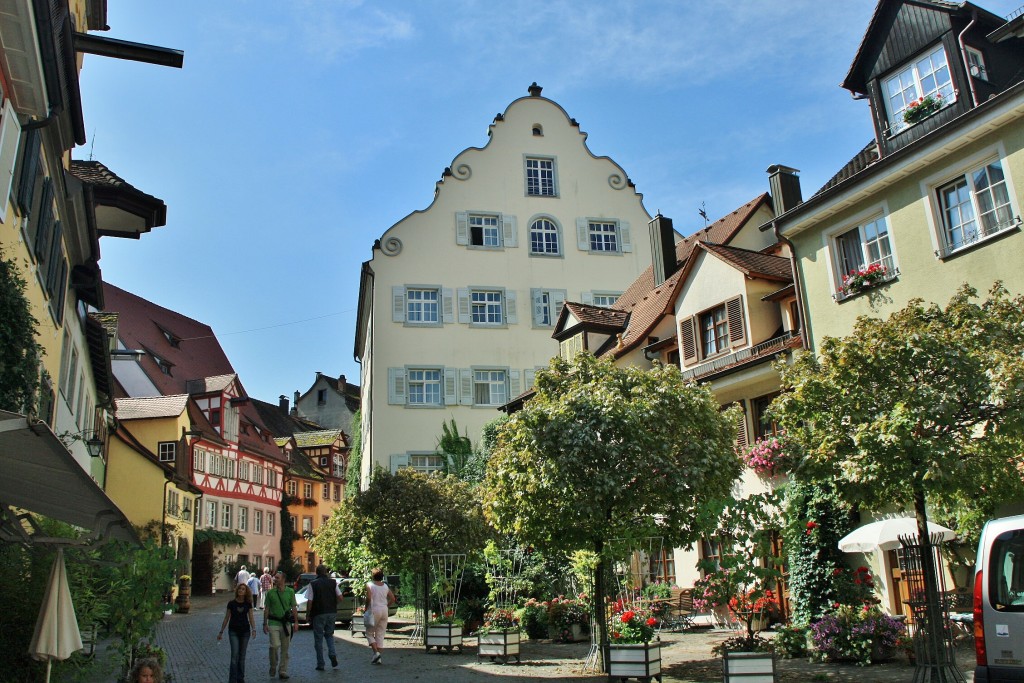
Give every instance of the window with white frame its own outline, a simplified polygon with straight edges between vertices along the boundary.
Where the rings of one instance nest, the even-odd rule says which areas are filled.
[[[541,218],[534,221],[530,227],[530,253],[533,254],[556,256],[561,253],[558,227],[553,221],[547,218]]]
[[[167,498],[167,504],[166,509],[167,513],[173,516],[178,516],[180,505],[180,494],[174,489],[168,491]]]
[[[306,499],[312,499],[313,496],[312,491],[312,483],[308,482],[303,482],[303,497]]]
[[[555,177],[555,161],[550,158],[527,157],[525,161],[526,175],[526,193],[530,196],[557,196]]]
[[[238,479],[245,481],[249,481],[250,479],[251,463],[247,462],[239,462],[238,467]]]
[[[507,400],[507,375],[505,370],[473,370],[473,405],[503,405]]]
[[[304,516],[302,519],[302,531],[304,535],[312,533],[312,517]]]
[[[618,228],[616,223],[612,222],[588,222],[590,251],[595,252],[619,252],[619,247]]]
[[[263,510],[255,509],[253,515],[253,533],[260,534],[262,533],[263,521]]]
[[[725,305],[722,304],[700,314],[698,319],[700,328],[702,344],[702,353],[704,358],[712,357],[729,349],[729,328]]]
[[[286,485],[287,494],[292,497],[297,497],[297,482],[293,480],[289,480]]]
[[[972,170],[939,187],[937,195],[941,211],[942,239],[944,255],[1006,230],[1018,224],[1001,162],[997,159]]]
[[[203,516],[203,507],[199,499],[195,499],[195,524],[198,529],[203,526],[204,519]]]
[[[232,505],[225,503],[221,505],[222,509],[221,511],[222,515],[222,528],[228,529],[232,529]]]
[[[896,133],[908,127],[903,115],[911,105],[925,97],[940,97],[944,105],[956,100],[956,96],[944,47],[940,45],[884,80],[884,91],[889,119],[889,128],[891,133]]]
[[[267,485],[271,488],[277,488],[277,481],[278,473],[275,469],[267,468]]]
[[[418,472],[427,473],[441,471],[444,467],[444,456],[434,453],[424,453],[420,454],[414,453],[410,453],[409,458],[409,467]]]
[[[536,288],[530,290],[533,311],[533,327],[553,327],[567,297],[566,290],[559,290]]]
[[[206,525],[211,528],[216,527],[217,517],[217,501],[206,501]]]
[[[405,293],[406,309],[405,322],[416,324],[436,324],[440,322],[439,311],[439,291],[435,289],[426,289],[408,288]]]
[[[238,510],[238,524],[239,530],[244,532],[248,530],[248,507],[240,506]]]
[[[895,267],[887,222],[884,216],[878,216],[836,235],[833,239],[837,280],[837,288],[843,287],[844,279],[862,273],[872,266],[884,268],[886,278],[895,275]]]
[[[441,391],[442,373],[440,369],[408,369],[406,373],[407,381],[408,405],[442,405]]]
[[[257,484],[263,484],[264,480],[264,474],[265,468],[256,464],[253,471],[254,476],[253,481]]]
[[[609,292],[592,292],[592,301],[593,305],[603,307],[610,307],[615,304],[618,299],[621,295],[621,293]]]
[[[473,246],[490,247],[501,247],[501,230],[500,221],[498,215],[478,214],[468,214],[469,234],[469,244]]]
[[[470,292],[471,322],[478,325],[500,325],[504,323],[502,291],[486,290],[474,290]]]
[[[322,496],[323,500],[330,500],[330,484],[325,482],[322,486]]]
[[[193,504],[193,499],[183,495],[182,500],[182,518],[187,521],[191,520]]]
[[[175,462],[177,442],[158,442],[158,458],[160,462],[167,462],[171,463]]]
[[[976,78],[987,81],[988,77],[984,56],[980,51],[968,45],[965,49],[967,56],[969,74]]]
[[[205,471],[206,463],[206,452],[201,449],[196,448],[193,453],[193,469],[196,471]]]
[[[273,535],[275,531],[275,523],[276,517],[274,512],[268,512],[266,522],[267,534]]]

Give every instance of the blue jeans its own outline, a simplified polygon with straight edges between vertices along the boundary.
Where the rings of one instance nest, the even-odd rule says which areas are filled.
[[[336,613],[325,613],[314,616],[312,622],[313,627],[314,645],[317,661],[317,666],[321,668],[325,666],[325,662],[323,654],[322,641],[326,639],[327,645],[327,650],[330,657],[336,658],[336,653],[334,640],[333,636],[336,617]]]
[[[247,648],[250,638],[250,631],[241,632],[241,633],[229,630],[229,639],[231,650],[231,655],[229,673],[229,683],[244,683],[245,673],[245,660]]]

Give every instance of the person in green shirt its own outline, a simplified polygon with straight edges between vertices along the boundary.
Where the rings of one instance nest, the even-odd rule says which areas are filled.
[[[296,599],[293,589],[286,585],[284,572],[278,571],[274,577],[274,587],[268,592],[265,602],[263,630],[269,635],[270,676],[278,674],[280,679],[285,680],[290,677],[287,672],[289,659],[289,649],[291,638],[298,628]]]

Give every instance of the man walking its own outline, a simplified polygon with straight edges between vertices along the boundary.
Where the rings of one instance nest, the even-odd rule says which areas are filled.
[[[267,595],[265,604],[263,629],[269,636],[270,677],[278,673],[281,680],[290,679],[288,674],[289,650],[292,634],[298,629],[297,608],[294,591],[291,587],[286,586],[284,572],[278,571],[274,577],[274,587]]]
[[[273,575],[270,574],[269,567],[264,567],[263,573],[260,577],[260,592],[258,606],[259,611],[265,609],[265,601],[267,592],[273,587],[274,581]]]
[[[239,585],[247,585],[248,581],[250,577],[250,573],[247,570],[246,565],[241,565],[240,569],[235,578],[235,588]]]
[[[316,670],[321,671],[325,670],[325,663],[323,655],[323,640],[327,640],[327,650],[333,668],[338,666],[333,633],[336,617],[338,599],[342,594],[337,582],[329,575],[328,568],[322,564],[316,567],[317,578],[306,587],[304,594],[308,601],[308,613],[313,626],[314,644],[317,661]]]

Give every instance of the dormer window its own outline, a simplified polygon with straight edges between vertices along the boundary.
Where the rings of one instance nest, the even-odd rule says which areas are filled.
[[[156,353],[150,352],[150,354],[161,372],[166,375],[171,376],[171,369],[174,365]]]
[[[983,54],[977,49],[970,47],[965,47],[966,51],[968,63],[968,70],[970,75],[981,80],[988,81],[987,71]]]
[[[889,122],[889,134],[895,134],[907,128],[911,125],[905,122],[904,113],[922,98],[940,95],[943,103],[948,104],[956,100],[956,93],[952,83],[946,54],[943,46],[940,45],[884,80],[884,91]]]
[[[172,348],[180,348],[181,339],[168,330],[160,326],[158,326],[162,334]]]

